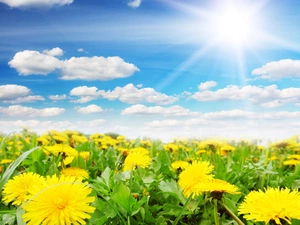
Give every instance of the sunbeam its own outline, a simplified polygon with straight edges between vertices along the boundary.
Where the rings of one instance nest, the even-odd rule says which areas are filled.
[[[215,47],[216,43],[209,43],[200,49],[199,49],[194,53],[187,59],[178,66],[179,67],[174,68],[173,72],[167,75],[166,79],[165,79],[156,86],[156,87],[157,90],[161,90],[172,83],[178,76],[180,76],[183,71],[187,69],[192,65],[207,52]]]

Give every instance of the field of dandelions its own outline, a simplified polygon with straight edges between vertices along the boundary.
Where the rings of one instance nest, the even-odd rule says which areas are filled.
[[[205,139],[201,140],[191,139],[178,139],[167,143],[157,140],[136,139],[130,140],[123,136],[112,133],[85,135],[76,131],[52,131],[39,135],[24,130],[24,132],[0,135],[0,225],[28,224],[37,225],[93,224],[97,225],[106,224],[140,225],[145,224],[179,224],[216,225],[242,224],[249,225],[258,224],[300,224],[300,150],[300,135],[261,146],[259,141]]]

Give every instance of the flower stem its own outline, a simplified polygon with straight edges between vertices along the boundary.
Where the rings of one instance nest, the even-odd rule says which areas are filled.
[[[173,225],[177,225],[177,224],[181,218],[184,211],[187,207],[187,206],[190,201],[192,197],[192,194],[191,194],[185,203],[176,219],[175,220],[173,224]]]
[[[246,225],[230,210],[222,201],[218,201],[219,205],[223,207],[230,216],[236,221],[238,225]]]
[[[218,210],[218,200],[217,199],[213,199],[214,207],[214,217],[215,223],[216,225],[220,225],[219,221]]]

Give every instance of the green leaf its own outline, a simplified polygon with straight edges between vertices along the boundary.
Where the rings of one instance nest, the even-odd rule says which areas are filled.
[[[107,166],[101,175],[101,180],[105,183],[103,184],[107,184],[106,185],[110,190],[111,178],[111,169],[108,167]]]
[[[18,207],[16,212],[17,224],[20,225],[26,225],[26,224],[23,220],[22,216],[25,212],[22,207]]]
[[[2,190],[4,185],[5,185],[8,180],[13,173],[14,171],[27,156],[31,153],[39,148],[40,147],[35,147],[25,152],[21,155],[13,162],[10,164],[4,173],[0,182],[0,190]]]
[[[75,167],[83,169],[86,169],[86,163],[85,159],[81,156],[76,156],[78,157],[75,157],[71,163],[71,167]]]
[[[0,224],[7,225],[13,225],[15,224],[16,216],[11,214],[4,214],[2,217],[2,222]]]
[[[135,205],[137,201],[131,194],[130,191],[130,189],[122,183],[120,183],[114,187],[113,191],[114,195],[112,197],[113,200],[119,205],[127,211],[128,215],[130,215],[131,216],[133,205]]]
[[[172,181],[161,181],[159,185],[160,190],[176,198],[181,201],[182,204],[185,204],[186,200],[187,199],[183,196],[182,191],[179,186],[177,182],[174,180],[170,180]]]
[[[158,161],[159,161],[164,165],[169,166],[167,167],[171,166],[171,161],[169,156],[165,150],[164,150],[160,151],[160,152],[158,156]]]

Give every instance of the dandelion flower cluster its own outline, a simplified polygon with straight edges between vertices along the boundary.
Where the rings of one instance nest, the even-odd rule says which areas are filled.
[[[252,220],[256,222],[265,222],[266,224],[273,220],[277,224],[282,224],[282,221],[285,221],[290,224],[292,218],[296,219],[300,219],[300,193],[296,190],[291,191],[290,189],[268,188],[263,192],[262,190],[250,192],[246,197],[244,202],[240,205],[239,209],[239,214],[244,214],[244,218],[248,220]]]

